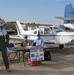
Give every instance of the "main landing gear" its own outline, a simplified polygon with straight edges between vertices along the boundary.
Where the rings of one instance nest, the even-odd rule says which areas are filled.
[[[64,44],[60,44],[59,47],[59,49],[63,49],[64,48]]]

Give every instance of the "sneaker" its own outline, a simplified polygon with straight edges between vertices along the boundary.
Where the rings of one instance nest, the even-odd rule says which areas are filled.
[[[12,72],[11,71],[9,68],[5,70],[8,72]]]

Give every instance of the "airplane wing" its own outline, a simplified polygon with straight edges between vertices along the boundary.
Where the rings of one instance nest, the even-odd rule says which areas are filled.
[[[15,35],[9,35],[10,39],[13,40],[20,40],[25,39],[21,36]]]
[[[67,18],[59,16],[56,16],[58,17],[54,17],[62,20],[73,21],[74,19],[74,18]]]

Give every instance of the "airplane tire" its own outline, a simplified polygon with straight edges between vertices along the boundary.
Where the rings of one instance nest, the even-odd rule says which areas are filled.
[[[59,49],[65,48],[64,47],[64,45],[62,43],[60,46],[59,44]]]

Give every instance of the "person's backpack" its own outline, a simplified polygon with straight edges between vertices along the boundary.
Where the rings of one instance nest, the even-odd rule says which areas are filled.
[[[51,56],[50,51],[44,51],[44,60],[48,60],[47,61],[51,60]]]
[[[33,42],[33,46],[36,46],[36,42]]]

